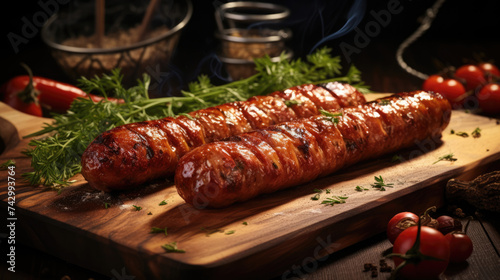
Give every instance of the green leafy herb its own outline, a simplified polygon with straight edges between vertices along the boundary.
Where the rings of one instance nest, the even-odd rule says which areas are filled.
[[[185,253],[185,251],[177,248],[177,242],[172,242],[167,244],[162,245],[162,248],[168,253]]]
[[[453,134],[455,134],[455,130],[453,129],[451,129],[450,133]]]
[[[166,237],[168,235],[167,232],[167,227],[164,228],[152,227],[151,231],[149,232],[153,234],[160,233],[164,233]]]
[[[335,204],[342,204],[346,202],[345,200],[349,197],[343,196],[332,196],[334,197],[327,198],[322,201],[321,204],[327,205],[331,205],[332,206]]]
[[[230,235],[235,233],[235,230],[232,230],[225,232],[225,235]]]
[[[195,118],[187,113],[179,113],[180,116],[184,116],[191,120],[195,120]]]
[[[449,161],[453,162],[458,160],[455,157],[454,159],[454,154],[452,153],[448,154],[447,154],[438,158],[439,159],[432,164],[435,164],[441,161]]]
[[[393,187],[394,184],[392,183],[385,183],[384,180],[380,174],[379,177],[375,176],[374,175],[375,183],[370,185],[373,186],[371,187],[377,188],[381,191],[385,191],[386,190],[385,187]]]
[[[142,208],[141,206],[132,205],[135,209],[135,211],[139,211],[143,209]]]
[[[471,134],[473,138],[479,138],[481,135],[481,130],[478,126]]]
[[[337,81],[350,83],[362,92],[368,92],[368,87],[361,82],[360,71],[352,64],[344,76],[339,76],[341,72],[340,57],[332,57],[330,48],[322,48],[307,56],[305,60],[300,59],[292,60],[282,59],[277,62],[272,61],[269,56],[255,59],[257,73],[251,77],[222,85],[214,85],[206,75],[199,76],[197,81],[189,84],[189,90],[181,92],[182,96],[166,97],[150,99],[148,93],[150,78],[146,74],[136,87],[124,88],[122,81],[122,76],[119,69],[114,69],[110,74],[90,79],[84,78],[79,79],[79,85],[85,92],[94,93],[109,97],[122,98],[124,102],[109,102],[105,101],[95,102],[87,98],[81,98],[74,101],[66,114],[53,114],[54,122],[46,125],[39,131],[24,137],[44,136],[44,138],[32,139],[29,144],[30,148],[23,153],[31,158],[31,165],[35,171],[22,174],[32,185],[46,185],[58,190],[72,183],[69,179],[81,171],[81,156],[88,145],[101,133],[117,126],[129,123],[174,116],[233,101],[244,100],[256,95],[260,95],[307,83],[322,83]]]
[[[343,114],[342,112],[334,113],[321,109],[319,111],[324,117],[325,115],[325,119],[334,123],[334,124],[338,124],[340,120],[339,119],[338,117],[342,116]]]
[[[248,223],[246,221],[241,224],[245,225],[248,225]]]
[[[152,215],[152,212],[148,212],[147,215]]]
[[[368,190],[368,189],[358,185],[358,186],[355,187],[355,190],[360,192]]]
[[[105,202],[104,205],[105,209],[108,209],[109,207],[109,203]]]
[[[160,202],[159,205],[160,206],[167,205],[167,202],[164,200]]]
[[[16,165],[15,161],[11,159],[12,160],[7,160],[7,161],[0,165],[0,170],[7,170],[9,166],[14,166]]]

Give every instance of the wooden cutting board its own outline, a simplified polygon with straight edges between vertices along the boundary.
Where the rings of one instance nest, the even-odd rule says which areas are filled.
[[[76,183],[58,194],[43,187],[27,185],[20,175],[31,170],[30,160],[20,153],[27,148],[29,139],[21,139],[23,135],[39,130],[43,124],[52,120],[28,116],[0,103],[0,133],[6,147],[0,158],[0,164],[10,159],[15,159],[15,201],[16,237],[19,241],[78,265],[112,277],[127,275],[142,279],[185,279],[202,276],[209,279],[242,278],[259,279],[280,276],[286,279],[315,270],[322,261],[335,256],[334,252],[384,231],[388,220],[398,211],[412,211],[420,213],[430,206],[441,206],[444,202],[444,187],[447,180],[453,177],[471,177],[476,172],[500,163],[500,127],[498,120],[459,111],[453,112],[450,124],[443,134],[442,142],[424,142],[399,153],[400,159],[392,161],[394,154],[358,164],[326,178],[219,210],[197,210],[186,204],[177,194],[173,183],[166,181],[154,183],[142,189],[112,195],[92,190],[80,174],[75,177]],[[0,210],[3,221],[7,221],[8,177],[7,171],[0,171]],[[370,186],[380,174],[387,183],[393,183],[395,187],[380,191]],[[334,196],[348,196],[344,203],[331,206],[321,204],[322,199]],[[480,138],[462,137],[450,133],[451,129],[470,133],[478,127],[482,130]],[[186,253],[166,253],[162,245],[174,242]],[[437,161],[439,157],[452,152],[458,161]],[[168,235],[149,233],[153,227],[167,228]],[[318,200],[312,200],[316,189],[323,189]],[[355,191],[356,186],[361,186],[369,190]],[[373,99],[381,95],[369,94],[366,98]],[[134,206],[142,207],[139,212]]]

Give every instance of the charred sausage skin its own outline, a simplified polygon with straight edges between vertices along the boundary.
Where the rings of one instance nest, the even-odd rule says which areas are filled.
[[[438,94],[419,91],[410,93],[402,93],[354,107],[344,108],[337,124],[330,118],[321,115],[271,126],[265,129],[234,136],[227,140],[206,144],[187,153],[179,162],[175,176],[175,182],[179,195],[188,203],[198,208],[211,207],[224,207],[236,202],[248,200],[260,194],[274,192],[291,186],[298,185],[329,174],[354,163],[414,145],[416,141],[420,141],[430,138],[437,140],[450,121],[451,107],[447,100]]]
[[[244,101],[233,102],[189,113],[189,116],[169,117],[163,119],[129,124],[120,126],[105,132],[98,136],[87,148],[82,156],[82,174],[92,188],[105,191],[122,190],[130,189],[155,179],[173,175],[179,158],[192,149],[205,144],[250,131],[267,127],[271,125],[319,114],[319,109],[333,110],[348,106],[357,106],[366,102],[364,95],[348,84],[334,82],[321,85],[306,84],[281,91],[277,91],[265,96],[256,96]],[[292,105],[288,101],[295,101]]]

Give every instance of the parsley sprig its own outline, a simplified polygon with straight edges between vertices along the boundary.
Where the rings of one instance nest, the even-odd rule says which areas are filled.
[[[190,83],[187,90],[181,92],[182,96],[166,97],[150,99],[148,93],[150,78],[146,74],[136,87],[124,88],[119,68],[114,70],[109,74],[89,79],[81,77],[79,86],[86,92],[96,93],[108,97],[122,98],[124,102],[93,101],[81,98],[74,101],[66,114],[53,114],[54,122],[46,125],[39,131],[24,137],[36,137],[44,135],[44,138],[32,139],[29,144],[31,147],[23,153],[31,158],[31,165],[35,171],[22,174],[32,185],[44,185],[59,190],[71,183],[70,178],[81,171],[81,156],[88,145],[101,133],[114,127],[129,123],[174,116],[233,101],[244,100],[256,95],[260,95],[307,83],[323,83],[333,81],[348,82],[362,92],[368,92],[367,86],[362,83],[359,70],[352,64],[344,76],[340,76],[341,70],[340,57],[332,57],[330,48],[322,48],[307,56],[305,60],[300,59],[292,60],[282,59],[278,62],[272,61],[270,57],[266,57],[255,59],[257,73],[249,78],[221,85],[214,85],[206,75],[200,75],[197,81]]]

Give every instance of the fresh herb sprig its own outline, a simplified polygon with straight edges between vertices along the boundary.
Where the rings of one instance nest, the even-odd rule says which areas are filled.
[[[185,250],[179,249],[178,250],[177,243],[178,242],[170,242],[172,243],[168,243],[161,246],[166,252],[167,253],[185,253]]]
[[[457,161],[457,158],[455,158],[453,153],[449,153],[451,154],[447,154],[438,158],[439,159],[432,164],[435,164],[441,161],[450,161],[452,162]]]
[[[149,76],[145,75],[138,85],[130,88],[124,88],[119,68],[114,70],[109,74],[90,79],[84,78],[79,79],[81,89],[87,92],[92,92],[111,97],[120,98],[125,102],[94,101],[81,98],[74,101],[66,114],[53,114],[54,122],[50,124],[46,123],[41,130],[24,137],[44,137],[30,140],[30,148],[23,153],[31,158],[31,165],[34,171],[23,174],[30,184],[49,186],[59,191],[71,183],[70,178],[81,171],[81,156],[91,141],[101,133],[119,125],[183,114],[208,107],[239,100],[245,100],[256,95],[260,95],[306,83],[323,83],[333,81],[348,82],[362,92],[369,91],[361,80],[360,71],[352,65],[344,76],[339,76],[341,72],[340,57],[332,57],[330,48],[322,48],[307,56],[305,60],[298,59],[294,60],[281,59],[278,63],[273,61],[268,57],[255,59],[257,74],[245,79],[222,85],[214,85],[206,75],[199,76],[198,81],[189,84],[189,90],[181,92],[183,96],[167,97],[152,99],[148,98]]]

